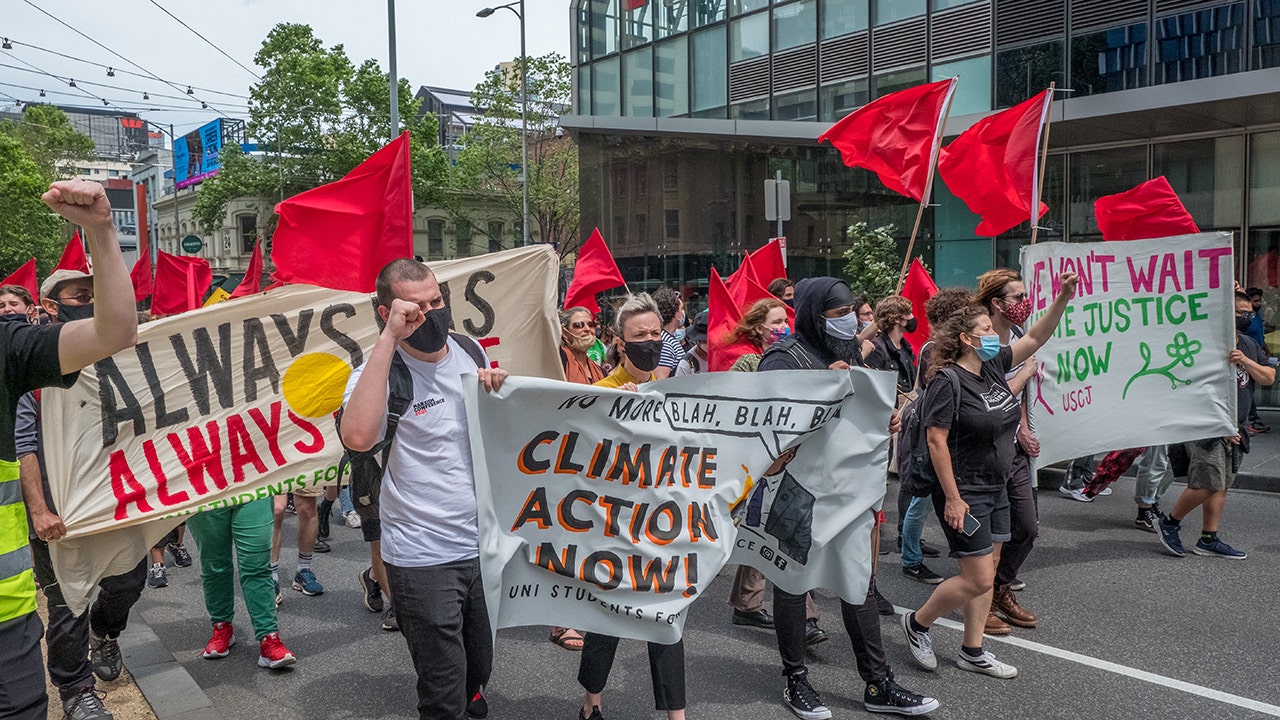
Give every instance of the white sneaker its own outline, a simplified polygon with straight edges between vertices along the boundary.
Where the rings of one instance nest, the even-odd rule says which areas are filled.
[[[1083,489],[1073,489],[1066,486],[1060,486],[1059,491],[1060,493],[1077,501],[1082,502],[1092,502],[1092,499],[1084,493]]]
[[[1103,497],[1111,495],[1113,491],[1110,487],[1106,487],[1097,493],[1097,496]]]
[[[911,622],[914,617],[914,612],[902,614],[901,623],[909,648],[914,660],[924,669],[933,670],[937,668],[937,659],[933,649],[932,640],[928,632],[917,632],[912,629]]]
[[[961,649],[956,662],[959,669],[1003,679],[1008,679],[1016,677],[1018,673],[1017,667],[999,661],[990,651],[984,651],[980,657],[972,658]]]
[[[345,523],[350,528],[361,528],[361,520],[358,514],[354,510],[345,514]]]

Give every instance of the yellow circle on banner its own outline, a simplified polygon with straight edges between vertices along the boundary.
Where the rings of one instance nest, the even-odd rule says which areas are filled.
[[[304,417],[315,418],[333,414],[341,407],[343,394],[352,369],[345,361],[329,353],[316,352],[302,355],[295,360],[286,371],[283,378],[282,389],[286,402],[295,412]]]

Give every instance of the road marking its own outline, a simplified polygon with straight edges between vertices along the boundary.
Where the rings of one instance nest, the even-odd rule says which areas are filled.
[[[1241,696],[1212,689],[1063,649],[1015,637],[996,637],[984,635],[984,641],[988,640],[1008,644],[1123,676],[1140,680],[1275,717],[1280,717],[1280,707]],[[963,631],[963,624],[949,619],[940,618],[934,623],[953,630]],[[894,606],[898,614],[909,613],[910,609]]]

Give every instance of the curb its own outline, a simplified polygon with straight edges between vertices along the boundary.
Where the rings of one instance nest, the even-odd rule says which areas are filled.
[[[118,640],[125,664],[158,720],[222,720],[222,716],[202,689],[166,647],[135,607],[131,612],[127,628]]]

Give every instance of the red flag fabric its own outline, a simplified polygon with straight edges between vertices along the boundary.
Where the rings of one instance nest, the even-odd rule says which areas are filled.
[[[975,234],[992,237],[1031,219],[1031,207],[1037,207],[1036,220],[1047,211],[1047,206],[1039,201],[1039,159],[1043,125],[1052,99],[1051,91],[1046,91],[1014,107],[981,120],[942,150],[938,162],[938,172],[950,190],[982,219]]]
[[[626,11],[633,11],[642,8],[647,4],[648,0],[624,0],[624,7]]]
[[[275,209],[279,218],[273,241],[274,278],[285,283],[303,283],[339,290],[373,292],[378,272],[391,260],[413,257],[412,204],[409,137],[407,131],[372,155],[340,180],[306,191],[279,203]]]
[[[928,189],[943,125],[957,79],[951,78],[885,95],[853,112],[835,124],[818,138],[819,142],[830,141],[840,152],[846,166],[865,168],[875,173],[886,187],[902,195],[922,201]]]
[[[207,259],[197,257],[177,256],[162,252],[158,252],[151,313],[157,317],[177,314],[202,307],[204,296],[212,282],[212,271]]]
[[[139,256],[130,273],[135,298],[135,302],[141,302],[153,293],[154,284],[151,272],[150,259],[144,251]]]
[[[77,229],[67,244],[54,270],[62,269],[75,270],[86,273],[90,273],[90,268],[79,231]]]
[[[1133,240],[1165,237],[1199,232],[1197,225],[1164,176],[1160,176],[1121,193],[1100,197],[1095,202],[1095,215],[1104,240]]]
[[[35,302],[39,301],[36,265],[34,256],[2,281],[0,281],[0,285],[19,285],[28,291]]]
[[[930,336],[930,327],[925,311],[925,303],[938,292],[938,287],[919,258],[917,257],[912,262],[900,294],[911,302],[913,314],[917,322],[917,328],[915,332],[904,334],[907,340],[918,355],[920,349]]]
[[[743,355],[759,352],[759,348],[748,340],[730,344],[728,337],[749,308],[759,300],[775,298],[766,289],[745,273],[737,272],[731,282],[725,283],[713,266],[708,297],[708,343],[709,367],[711,371],[726,371]],[[787,306],[788,325],[794,326],[794,310]]]
[[[256,294],[260,292],[263,262],[262,257],[262,243],[260,239],[255,245],[251,258],[243,278],[227,299],[235,299]]]
[[[750,262],[753,267],[753,274],[755,279],[761,286],[766,288],[775,279],[788,277],[785,269],[780,240],[774,239],[750,254]]]
[[[597,293],[625,285],[625,282],[599,230],[595,228],[589,238],[579,251],[573,278],[566,292],[564,308],[570,308],[579,306],[584,307],[594,313],[598,313],[600,309],[595,297]]]

